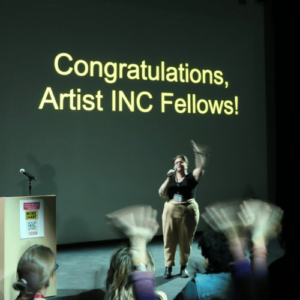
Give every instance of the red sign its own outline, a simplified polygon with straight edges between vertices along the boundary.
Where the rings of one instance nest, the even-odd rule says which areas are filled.
[[[36,210],[40,209],[40,202],[31,202],[27,203],[24,203],[24,210]]]

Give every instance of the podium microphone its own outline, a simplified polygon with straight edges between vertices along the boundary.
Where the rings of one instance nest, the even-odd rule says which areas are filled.
[[[174,172],[168,173],[167,176],[168,177],[174,176],[173,175],[177,170],[177,168],[175,167],[173,168]]]
[[[30,180],[37,180],[37,178],[36,178],[32,175],[29,173],[24,170],[26,169],[20,169],[20,173],[22,173],[27,176]]]

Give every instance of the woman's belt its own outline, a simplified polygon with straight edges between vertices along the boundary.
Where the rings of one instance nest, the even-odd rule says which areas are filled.
[[[169,199],[168,202],[175,203],[185,203],[195,201],[195,198],[183,198],[183,196],[180,200],[178,197],[174,197],[176,198]]]

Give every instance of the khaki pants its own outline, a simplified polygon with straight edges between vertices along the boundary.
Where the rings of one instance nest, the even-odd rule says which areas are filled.
[[[197,202],[193,199],[190,199],[185,202],[179,202],[175,200],[169,200],[165,203],[162,218],[163,230],[164,246],[165,266],[170,267],[175,265],[174,261],[175,259],[176,248],[179,243],[180,259],[180,266],[186,266],[188,262],[190,256],[191,250],[191,246],[193,241],[194,235],[196,231],[200,216],[199,209]]]

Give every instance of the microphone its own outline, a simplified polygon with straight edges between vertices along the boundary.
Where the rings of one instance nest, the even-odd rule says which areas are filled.
[[[32,175],[27,172],[25,172],[25,169],[20,169],[20,173],[22,173],[27,176],[30,180],[37,180],[37,178],[36,178]]]
[[[174,172],[168,173],[167,176],[168,177],[174,176],[173,175],[177,170],[177,168],[175,167],[173,168]]]

